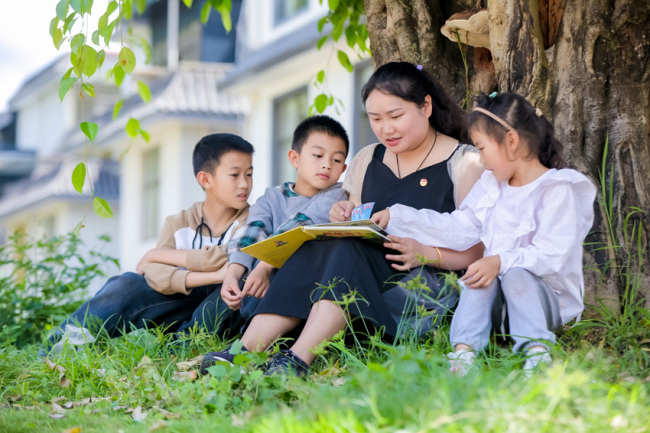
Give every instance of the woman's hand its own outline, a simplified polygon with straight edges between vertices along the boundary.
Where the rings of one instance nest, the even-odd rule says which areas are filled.
[[[353,201],[348,200],[344,201],[335,202],[332,206],[330,210],[329,216],[331,222],[338,222],[349,221],[351,216],[352,210],[356,207]]]
[[[499,255],[485,257],[469,265],[465,274],[461,279],[468,287],[473,289],[486,287],[490,285],[498,275],[500,269],[501,261]]]
[[[385,228],[389,222],[390,218],[389,208],[384,209],[384,210],[377,212],[371,216],[371,220],[376,224],[383,228]]]
[[[390,235],[391,243],[384,243],[385,247],[393,249],[401,254],[390,254],[386,255],[386,259],[391,261],[402,262],[402,266],[395,263],[391,264],[392,268],[402,271],[407,271],[411,269],[428,263],[435,264],[441,260],[435,248],[424,245],[412,238],[402,238]],[[425,262],[421,261],[419,257],[425,258]]]

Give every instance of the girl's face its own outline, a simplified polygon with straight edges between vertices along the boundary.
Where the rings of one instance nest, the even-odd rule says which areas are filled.
[[[366,101],[366,108],[370,121],[371,128],[382,144],[393,153],[398,154],[414,150],[425,142],[430,131],[429,119],[432,109],[430,96],[426,97],[424,105],[420,107],[414,103],[406,101],[395,95],[383,93],[378,90],[373,90],[369,95]]]
[[[490,170],[499,181],[508,181],[514,176],[516,167],[514,163],[515,161],[509,157],[507,149],[507,144],[501,144],[488,135],[476,129],[472,129],[470,132],[471,139],[480,154],[480,160],[484,165],[486,170]]]

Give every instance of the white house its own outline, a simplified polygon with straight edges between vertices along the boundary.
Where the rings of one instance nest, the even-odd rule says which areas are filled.
[[[217,84],[233,66],[235,32],[226,33],[217,13],[204,26],[199,19],[201,0],[189,10],[177,0],[152,3],[144,15],[138,19],[136,32],[150,40],[154,65],[139,66],[119,91],[103,81],[103,71],[93,77],[96,96],[82,101],[71,91],[61,104],[57,94],[60,78],[70,65],[65,54],[26,81],[10,101],[11,114],[0,119],[0,130],[14,143],[0,147],[0,167],[22,167],[13,177],[0,176],[0,226],[5,228],[4,237],[17,230],[36,235],[57,235],[69,232],[86,216],[81,235],[86,244],[95,249],[98,234],[109,234],[113,240],[102,252],[119,258],[123,270],[133,270],[144,252],[153,247],[165,216],[176,213],[204,196],[194,178],[191,160],[193,147],[203,135],[219,132],[237,132],[248,107],[246,99],[236,95],[222,95]],[[83,197],[72,188],[71,175],[74,167],[87,153],[88,172],[96,196],[106,199],[114,209],[114,218],[99,218],[88,206],[90,197],[88,183]],[[150,136],[149,144],[139,137],[132,140],[123,129],[130,117],[137,119]],[[94,143],[87,146],[78,126],[82,119],[98,123],[99,133]],[[136,80],[147,82],[151,92],[151,101],[146,105],[136,93]],[[120,99],[125,100],[117,119],[112,116],[113,105]],[[232,22],[237,23],[240,2],[233,1]],[[115,64],[115,53],[108,53],[105,65]]]

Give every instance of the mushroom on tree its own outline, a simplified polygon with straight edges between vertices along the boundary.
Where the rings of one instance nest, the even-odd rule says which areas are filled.
[[[489,18],[487,9],[481,9],[478,11],[465,11],[454,14],[447,20],[441,29],[441,33],[453,42],[460,42],[469,46],[474,47],[474,55],[473,64],[474,72],[468,86],[474,93],[482,91],[486,93],[490,93],[497,88],[495,70],[490,50]]]

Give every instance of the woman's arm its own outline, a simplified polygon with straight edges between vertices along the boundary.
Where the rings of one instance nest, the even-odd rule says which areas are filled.
[[[396,254],[387,254],[385,259],[396,262],[400,262],[403,264],[393,263],[391,266],[397,270],[404,271],[426,264],[437,268],[449,270],[458,270],[465,269],[472,263],[480,259],[483,255],[484,247],[481,242],[464,251],[457,251],[444,248],[440,248],[424,245],[412,238],[403,238],[392,235],[388,237],[394,242],[384,244],[385,247],[396,250]]]

